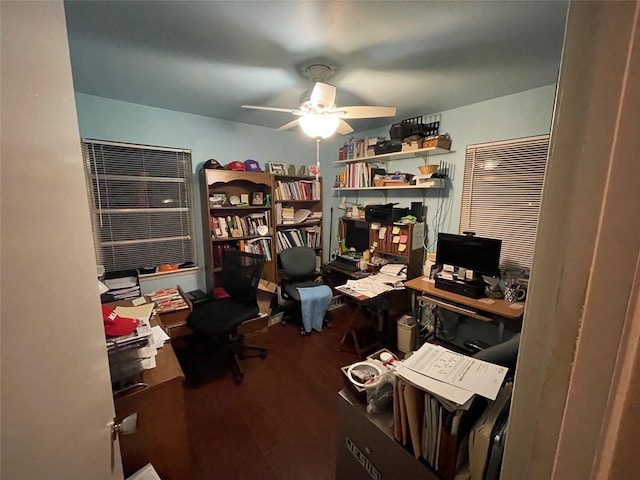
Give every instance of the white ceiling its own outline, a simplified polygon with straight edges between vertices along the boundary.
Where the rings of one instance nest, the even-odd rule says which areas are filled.
[[[276,128],[294,119],[290,114],[241,109],[242,104],[297,108],[301,94],[314,84],[300,73],[303,67],[319,61],[337,67],[329,83],[337,85],[339,105],[386,105],[398,107],[395,119],[350,120],[356,132],[382,126],[417,115],[425,115],[557,82],[567,6],[567,1],[504,1],[65,1],[74,86],[78,92],[233,121]]]

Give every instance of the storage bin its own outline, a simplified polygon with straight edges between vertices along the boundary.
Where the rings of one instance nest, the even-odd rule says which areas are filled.
[[[397,326],[398,350],[404,353],[407,353],[414,350],[415,348],[417,336],[417,325],[411,315],[405,314],[397,322]]]

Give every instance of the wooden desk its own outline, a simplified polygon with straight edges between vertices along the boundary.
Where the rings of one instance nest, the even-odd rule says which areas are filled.
[[[504,328],[505,320],[521,321],[524,311],[524,303],[511,303],[502,299],[491,299],[494,303],[486,303],[485,299],[479,299],[468,297],[444,290],[436,288],[433,282],[423,280],[428,277],[421,276],[405,282],[405,287],[412,290],[412,308],[415,319],[416,313],[416,300],[420,300],[457,313],[485,322],[498,322],[500,338],[504,339]],[[511,308],[517,305],[520,308]]]
[[[125,477],[131,475],[148,463],[152,464],[159,475],[164,480],[191,478],[190,465],[191,461],[185,417],[183,384],[184,376],[172,346],[168,343],[158,350],[155,368],[143,371],[140,375],[140,381],[145,385],[140,388],[115,395],[114,400],[117,423],[121,422],[124,418],[133,413],[137,413],[137,432],[131,435],[119,435],[120,447]],[[155,315],[151,320],[152,325],[161,325]],[[124,306],[126,302],[116,302]]]

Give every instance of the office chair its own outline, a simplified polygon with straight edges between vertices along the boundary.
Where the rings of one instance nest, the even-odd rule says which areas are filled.
[[[311,332],[306,332],[302,323],[301,303],[300,292],[296,289],[318,286],[324,283],[317,281],[318,275],[316,271],[316,253],[314,249],[304,246],[298,246],[283,250],[280,254],[280,259],[282,268],[281,283],[281,295],[284,301],[289,301],[291,307],[296,308],[296,312],[300,325],[300,335],[309,335]],[[325,319],[324,324],[327,328],[331,328],[331,324]],[[282,319],[282,325],[286,325],[286,320]]]
[[[245,344],[243,335],[238,333],[238,328],[243,322],[258,317],[259,309],[256,297],[257,286],[262,273],[265,260],[263,255],[244,252],[236,250],[230,250],[225,255],[223,261],[221,286],[229,296],[225,298],[221,298],[196,306],[187,319],[187,323],[194,332],[210,341],[215,348],[216,358],[222,356],[231,357],[233,361],[231,366],[236,384],[241,384],[244,376],[239,359],[249,356],[244,354],[248,351],[256,351],[261,358],[265,358],[268,350],[264,347]]]
[[[507,379],[512,378],[517,360],[521,333],[518,332],[506,341],[492,346],[477,346],[478,350],[472,355],[474,358],[503,366],[509,368],[509,372],[507,375]],[[476,345],[483,342],[475,341]],[[466,341],[465,346],[469,347]]]

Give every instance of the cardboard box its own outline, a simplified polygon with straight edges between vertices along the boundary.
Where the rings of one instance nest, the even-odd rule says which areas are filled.
[[[238,328],[238,333],[239,333],[245,336],[245,338],[253,337],[262,333],[266,333],[268,329],[269,316],[261,313],[260,317],[243,322]]]
[[[260,310],[259,309],[260,313],[266,315],[268,318],[271,314],[271,304],[276,294],[277,290],[277,284],[263,279],[260,279],[258,286],[257,299]]]

